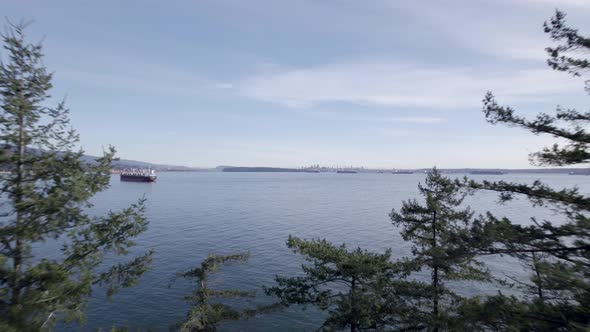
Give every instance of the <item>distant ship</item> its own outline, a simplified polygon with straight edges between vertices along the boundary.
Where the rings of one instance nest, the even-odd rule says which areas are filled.
[[[571,171],[567,173],[570,175],[590,175],[590,170],[583,170],[579,171]]]
[[[120,174],[120,181],[137,182],[156,182],[157,176],[154,170],[150,168],[144,169],[137,169],[127,169],[123,170]]]
[[[395,174],[411,174],[415,173],[413,171],[401,170],[395,170],[390,173]]]
[[[474,170],[476,171],[471,171],[470,174],[475,175],[501,175],[505,174],[505,173],[501,171],[485,170]]]
[[[353,174],[357,173],[357,171],[351,170],[337,170],[336,174],[337,173],[344,174]]]

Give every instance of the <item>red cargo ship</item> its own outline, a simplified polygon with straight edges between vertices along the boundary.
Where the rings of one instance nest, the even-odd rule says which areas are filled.
[[[126,169],[120,173],[120,181],[139,182],[156,182],[157,176],[154,170],[150,168],[146,169]]]

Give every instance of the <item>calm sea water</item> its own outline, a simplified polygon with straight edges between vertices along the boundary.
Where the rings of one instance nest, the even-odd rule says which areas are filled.
[[[250,251],[251,257],[247,263],[225,268],[211,280],[215,287],[257,290],[260,296],[253,304],[269,303],[270,299],[262,294],[261,285],[272,285],[275,274],[297,274],[300,270],[301,258],[286,248],[285,242],[289,234],[305,238],[325,238],[331,241],[378,251],[392,248],[394,257],[410,255],[410,245],[404,242],[390,222],[388,215],[392,208],[399,208],[403,200],[417,196],[417,184],[425,178],[423,174],[402,175],[384,174],[230,173],[213,172],[209,173],[160,173],[158,182],[153,184],[122,182],[116,177],[112,177],[110,189],[95,197],[96,213],[123,208],[144,195],[148,201],[149,230],[138,239],[136,253],[152,248],[156,251],[153,269],[145,275],[138,286],[123,290],[110,301],[97,289],[87,309],[88,321],[81,327],[59,325],[59,330],[87,330],[108,329],[112,326],[127,326],[133,329],[165,331],[184,318],[189,308],[182,298],[195,288],[189,281],[179,280],[171,284],[175,273],[195,267],[210,253],[226,254],[241,251]],[[233,322],[223,326],[221,330],[236,331],[291,331],[314,330],[321,324],[322,314],[312,309],[304,310],[292,307],[285,311],[264,315],[248,321]],[[500,215],[506,215],[521,223],[528,223],[531,215],[559,222],[559,217],[546,210],[534,209],[523,199],[501,206],[495,205],[496,195],[489,193],[479,193],[465,202],[478,212],[493,211]],[[472,175],[474,179],[502,179],[530,183],[538,177],[555,188],[579,186],[582,192],[590,192],[590,178],[582,176],[556,175],[509,175],[498,176]],[[524,275],[519,263],[502,258],[492,257],[485,259],[491,269],[501,274]],[[459,293],[494,292],[494,286],[469,283],[453,285]]]

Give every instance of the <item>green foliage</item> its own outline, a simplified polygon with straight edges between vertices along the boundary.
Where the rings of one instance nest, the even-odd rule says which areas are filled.
[[[556,143],[550,147],[546,147],[538,152],[531,154],[530,158],[533,163],[539,165],[554,165],[559,166],[585,163],[590,160],[590,153],[587,146],[590,142],[590,135],[582,124],[590,121],[590,112],[582,113],[573,109],[564,110],[560,108],[556,109],[555,117],[545,113],[541,113],[533,120],[528,120],[522,117],[516,115],[513,108],[505,106],[500,106],[496,101],[492,93],[488,92],[484,98],[484,112],[489,122],[494,124],[499,123],[504,123],[510,126],[515,126],[524,128],[536,134],[549,134],[557,138],[565,139],[568,143],[564,146]],[[559,125],[565,123],[572,127],[564,127]]]
[[[427,286],[421,283],[403,280],[406,269],[401,263],[395,264],[390,261],[391,251],[389,250],[382,254],[368,252],[359,248],[349,251],[344,245],[336,246],[324,240],[304,240],[290,236],[286,244],[296,253],[302,254],[309,264],[301,266],[305,276],[297,277],[276,277],[277,286],[266,288],[267,294],[277,296],[283,305],[312,305],[329,313],[320,330],[339,330],[348,328],[352,331],[372,329],[380,330],[391,329],[417,329],[422,327],[421,312],[417,310],[412,301],[417,299]]]
[[[135,332],[147,331],[145,332],[154,331],[151,329],[143,330],[137,329],[131,330],[130,328],[126,327],[116,326],[112,326],[109,330],[109,332],[132,332],[137,331]],[[98,332],[102,332],[104,331],[100,328],[96,331]]]
[[[250,318],[258,314],[273,311],[277,305],[259,306],[257,308],[240,310],[219,302],[212,302],[212,300],[241,298],[244,299],[251,299],[255,297],[255,292],[235,289],[215,290],[209,287],[208,283],[210,274],[217,272],[222,265],[238,262],[244,262],[249,258],[249,253],[239,253],[228,255],[210,255],[203,261],[199,267],[190,270],[179,274],[179,276],[188,279],[195,280],[198,284],[198,288],[190,295],[185,298],[193,307],[188,314],[186,319],[180,326],[181,331],[216,331],[218,324],[224,321]]]
[[[405,201],[399,211],[393,210],[390,215],[393,225],[401,227],[402,238],[413,243],[412,252],[414,257],[406,260],[407,266],[416,271],[427,269],[431,271],[430,291],[421,295],[426,298],[426,303],[430,302],[430,313],[427,321],[430,328],[435,331],[441,328],[448,328],[453,318],[452,309],[460,297],[445,287],[445,282],[451,280],[467,280],[486,281],[490,279],[489,273],[482,264],[475,259],[477,253],[471,233],[471,226],[473,222],[473,212],[468,208],[459,209],[467,193],[459,183],[443,176],[437,169],[433,169],[426,177],[425,185],[419,184],[419,192],[424,198],[424,205],[414,199]]]
[[[494,124],[499,123],[521,127],[537,134],[549,134],[555,137],[565,139],[568,143],[564,146],[556,144],[531,155],[531,160],[541,165],[554,165],[558,166],[590,162],[590,153],[588,147],[590,143],[590,135],[587,131],[586,126],[590,120],[590,111],[582,112],[572,109],[563,109],[558,107],[554,115],[543,113],[538,114],[535,120],[528,120],[515,114],[515,110],[510,107],[501,106],[496,102],[492,93],[488,92],[484,99],[484,112],[488,121]],[[590,60],[574,56],[585,56],[590,49],[590,37],[581,36],[576,29],[571,28],[566,25],[564,12],[557,11],[549,23],[545,22],[544,26],[545,32],[549,34],[553,40],[563,43],[555,47],[550,47],[546,49],[549,55],[548,64],[555,70],[568,72],[576,76],[581,76],[590,69]]]
[[[110,295],[120,287],[132,286],[146,269],[151,257],[149,253],[122,264],[105,269],[103,259],[106,254],[125,255],[133,244],[131,240],[145,230],[148,223],[144,216],[144,200],[124,210],[94,217],[87,214],[90,198],[109,187],[109,170],[115,151],[111,147],[93,166],[82,161],[83,150],[74,151],[79,136],[70,126],[68,109],[62,101],[54,108],[44,104],[50,93],[52,76],[42,64],[42,45],[26,43],[24,32],[25,24],[11,25],[3,38],[5,58],[0,64],[0,169],[5,170],[0,176],[0,192],[3,202],[0,219],[0,324],[18,330],[49,329],[59,316],[69,321],[83,321],[83,308],[94,284],[106,284]],[[63,241],[62,251],[45,256],[38,248],[39,244],[48,241]]]
[[[567,26],[565,20],[565,14],[557,9],[555,15],[550,21],[544,23],[544,31],[549,34],[553,40],[562,43],[555,47],[548,47],[546,50],[550,57],[547,61],[549,66],[555,70],[568,72],[576,76],[581,76],[582,73],[590,69],[590,60],[578,57],[574,57],[572,54],[577,54],[582,57],[590,47],[590,37],[586,37],[579,34],[578,30]],[[577,117],[574,112],[569,118],[571,121]]]
[[[516,297],[497,296],[473,300],[464,314],[492,329],[529,330],[588,330],[590,326],[590,199],[576,188],[556,190],[537,180],[532,184],[487,181],[481,182],[465,181],[469,187],[481,190],[490,190],[500,193],[500,201],[505,202],[519,196],[527,197],[533,205],[552,209],[561,220],[539,220],[532,218],[529,226],[516,225],[508,217],[498,218],[489,212],[473,229],[475,236],[486,239],[486,245],[480,248],[480,254],[506,254],[522,260],[531,270],[530,284],[517,280],[525,292],[524,296]],[[556,165],[587,164],[590,160],[590,135],[587,130],[590,119],[590,112],[582,112],[572,109],[565,110],[558,108],[554,116],[541,112],[533,121],[517,116],[512,108],[499,105],[492,94],[488,93],[484,100],[484,112],[488,121],[494,124],[499,123],[523,128],[537,134],[548,134],[566,141],[565,145],[555,144],[531,155],[531,161],[541,165]],[[545,23],[545,32],[550,34],[552,39],[563,44],[547,49],[550,57],[548,63],[553,69],[568,72],[576,76],[582,76],[589,67],[588,59],[577,58],[574,54],[583,55],[590,51],[590,38],[579,35],[578,31],[566,26],[564,13],[558,11],[549,23]],[[495,314],[490,315],[486,308],[495,308]]]

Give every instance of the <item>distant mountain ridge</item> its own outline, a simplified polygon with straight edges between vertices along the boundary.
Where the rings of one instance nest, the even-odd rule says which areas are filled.
[[[204,171],[239,172],[309,172],[310,168],[291,168],[269,167],[249,167],[221,165],[214,168],[201,168],[178,165],[152,163],[144,161],[131,160],[127,159],[114,160],[112,164],[114,170],[119,170],[127,168],[145,168],[150,167],[160,171],[175,171],[200,172]],[[465,174],[483,172],[496,172],[505,174],[510,173],[524,173],[547,174],[565,174],[590,175],[590,168],[551,168],[529,169],[491,168],[440,168],[441,172],[446,173],[458,173]],[[403,169],[417,173],[424,173],[429,172],[432,168],[416,168],[412,169]],[[83,155],[83,160],[89,163],[95,163],[98,157],[89,155]],[[391,171],[391,169],[377,169],[364,169],[359,172],[374,173],[381,171]],[[321,170],[326,172],[335,171],[336,169],[325,170]]]
[[[222,173],[223,172],[287,172],[291,173],[296,172],[309,172],[308,170],[304,169],[285,168],[267,167],[225,167],[221,168]]]
[[[203,169],[189,167],[185,166],[164,164],[160,164],[134,160],[123,159],[119,159],[112,162],[112,169],[119,170],[127,168],[145,168],[150,167],[156,170],[163,171],[199,171]],[[99,157],[90,155],[84,155],[82,158],[84,161],[90,164],[94,164]]]
[[[150,167],[162,171],[199,171],[208,170],[210,169],[205,169],[189,167],[185,166],[164,164],[153,163],[142,161],[124,159],[120,159],[112,162],[112,168],[116,170],[120,170],[126,168],[145,168]],[[100,157],[91,155],[86,155],[86,154],[81,157],[82,161],[88,164],[95,165]],[[41,153],[42,150],[35,148],[26,148],[25,153],[34,155]],[[4,147],[0,147],[4,152],[8,154],[12,153],[10,148]],[[6,164],[0,166],[0,170],[8,170],[10,167]]]
[[[562,174],[585,175],[590,175],[590,168],[553,168],[531,169],[488,168],[439,168],[440,171],[447,174],[459,174],[482,175],[494,175],[531,173],[536,174]],[[231,166],[218,166],[212,170],[226,172],[313,172],[337,172],[338,168],[323,168],[318,169],[306,168],[291,168],[269,167],[253,167]],[[354,169],[360,173],[390,173],[392,169],[366,169]],[[414,169],[404,169],[404,171],[417,174],[430,172],[432,168],[418,168]]]

